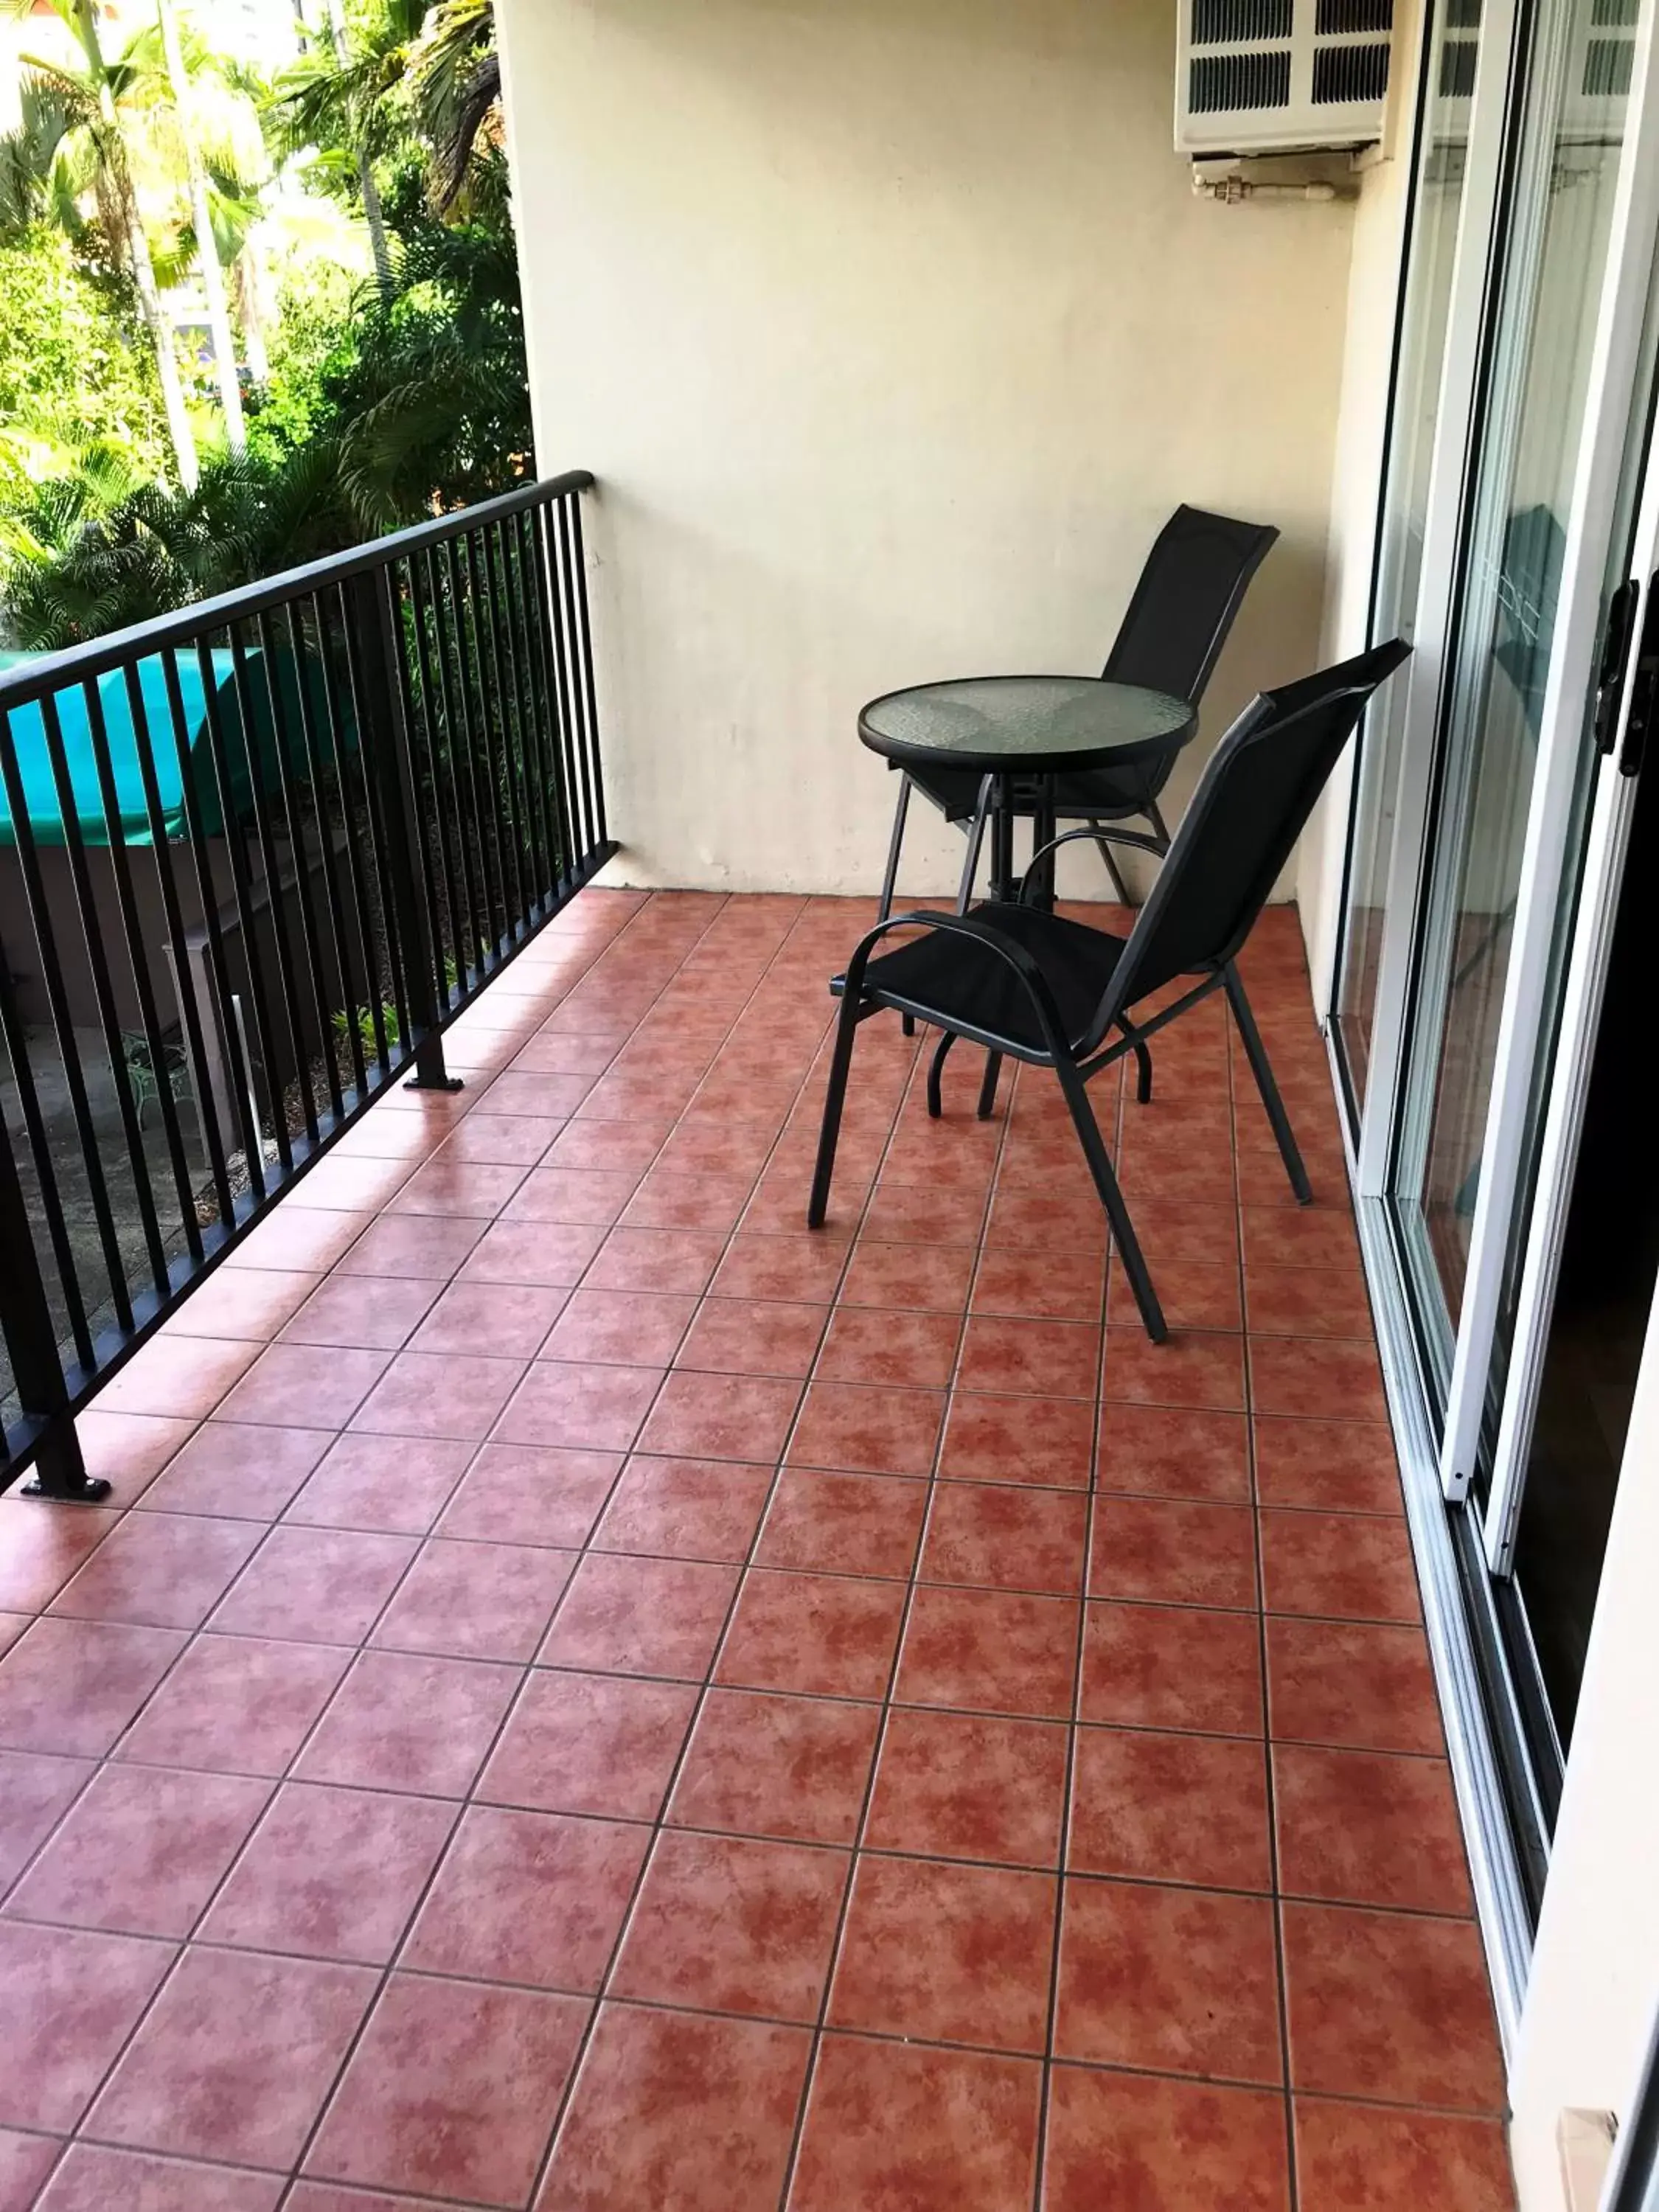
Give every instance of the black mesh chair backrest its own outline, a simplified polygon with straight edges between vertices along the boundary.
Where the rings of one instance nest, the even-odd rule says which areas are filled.
[[[1144,686],[1199,704],[1250,580],[1279,533],[1276,530],[1182,505],[1164,526],[1149,554],[1103,673],[1109,680]]]
[[[1202,775],[1149,897],[1141,909],[1087,1042],[1096,1049],[1120,1012],[1177,976],[1219,967],[1235,956],[1266,902],[1371,693],[1409,655],[1410,647],[1396,640],[1319,673],[1257,696],[1224,736]]]

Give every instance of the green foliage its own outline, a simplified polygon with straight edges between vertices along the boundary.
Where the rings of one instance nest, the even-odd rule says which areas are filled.
[[[0,243],[0,484],[64,466],[82,450],[92,446],[119,447],[141,472],[155,473],[166,465],[167,434],[154,359],[142,337],[125,287],[82,262],[59,231],[32,223]]]
[[[53,650],[276,572],[507,487],[532,466],[522,318],[503,156],[495,143],[493,24],[488,0],[348,0],[344,52],[319,45],[302,69],[283,77],[264,110],[276,148],[307,181],[349,205],[375,235],[379,281],[362,281],[313,256],[281,267],[265,380],[245,392],[246,452],[206,453],[193,491],[162,482],[167,444],[154,364],[138,344],[120,281],[88,273],[88,252],[45,226],[46,184],[22,143],[0,142],[0,279],[9,311],[0,329],[0,582],[7,643]],[[213,144],[215,234],[228,261],[259,230],[264,187],[251,153]],[[223,86],[232,121],[248,88],[199,52],[191,66]],[[182,230],[158,266],[187,265],[194,240]],[[37,422],[42,441],[9,469]],[[82,198],[86,226],[96,228],[96,203]]]
[[[443,506],[463,505],[507,488],[524,473],[532,448],[522,313],[514,242],[507,222],[447,225],[427,213],[421,167],[408,162],[391,182],[386,202],[387,223],[401,246],[397,289],[388,301],[365,286],[349,323],[349,340],[322,364],[319,386],[338,424],[348,494],[366,526],[384,530]]]
[[[13,504],[6,533],[6,618],[11,642],[26,649],[58,650],[338,550],[361,538],[362,531],[342,489],[339,449],[331,439],[319,436],[276,467],[248,457],[216,456],[204,461],[196,489],[185,491],[153,481],[106,494],[83,472],[37,485]]]

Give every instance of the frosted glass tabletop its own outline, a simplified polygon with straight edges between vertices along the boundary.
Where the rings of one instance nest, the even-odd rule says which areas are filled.
[[[891,760],[975,769],[981,773],[1054,774],[1142,760],[1181,747],[1194,732],[1197,715],[1189,703],[1152,690],[1095,678],[1002,675],[933,683],[884,695],[865,707],[859,719],[860,737],[867,746]]]

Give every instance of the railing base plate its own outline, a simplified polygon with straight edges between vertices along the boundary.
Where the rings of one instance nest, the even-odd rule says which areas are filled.
[[[465,1079],[456,1077],[427,1079],[416,1075],[407,1079],[403,1086],[405,1090],[414,1091],[458,1092],[465,1088]]]
[[[37,1474],[19,1486],[19,1497],[55,1503],[100,1504],[110,1496],[112,1486],[108,1480],[82,1475],[73,1487],[50,1486]]]

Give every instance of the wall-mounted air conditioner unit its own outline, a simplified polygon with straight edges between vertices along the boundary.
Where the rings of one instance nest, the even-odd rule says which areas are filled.
[[[1359,146],[1380,138],[1389,76],[1395,0],[1180,0],[1176,131],[1176,150],[1194,155],[1275,154]]]

